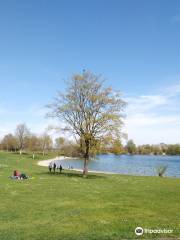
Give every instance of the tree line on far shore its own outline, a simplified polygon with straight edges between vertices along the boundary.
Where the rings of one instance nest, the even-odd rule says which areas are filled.
[[[52,151],[57,153],[57,155],[64,155],[72,157],[83,157],[81,149],[79,143],[62,137],[58,137],[53,141],[52,137],[46,132],[40,135],[35,134],[31,133],[26,124],[19,124],[16,128],[15,133],[10,133],[6,135],[1,139],[0,144],[0,150],[8,151],[13,152],[19,152],[20,155],[24,152],[31,152],[34,159],[36,152],[42,153],[43,156],[49,152]],[[136,146],[133,140],[129,140],[124,146],[121,142],[121,140],[108,138],[96,144],[96,149],[94,149],[94,154],[106,154],[110,153],[117,154],[139,154],[146,155],[144,154],[163,155],[180,155],[180,144],[166,144],[162,143],[154,145],[147,144],[138,146]]]
[[[125,147],[125,153],[134,154],[139,154],[146,155],[144,154],[162,155],[180,155],[180,144],[167,144],[163,143],[150,145],[151,144],[147,144],[136,146],[132,139],[127,142],[127,144]]]
[[[53,149],[53,142],[51,137],[46,132],[40,135],[35,134],[31,132],[27,126],[23,123],[18,125],[14,133],[10,133],[6,135],[1,139],[0,144],[0,149],[3,150],[11,152],[19,152],[20,156],[23,152],[32,152],[33,159],[35,157],[35,153],[37,152],[41,152],[43,156],[49,151]]]

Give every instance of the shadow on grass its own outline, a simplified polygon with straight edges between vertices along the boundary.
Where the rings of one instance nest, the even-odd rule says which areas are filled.
[[[102,174],[88,173],[89,174],[85,177],[82,176],[84,175],[80,172],[72,171],[62,171],[61,173],[59,172],[54,172],[56,173],[52,172],[51,173],[49,172],[45,172],[37,173],[38,175],[55,176],[60,177],[58,176],[71,177],[78,177],[86,179],[93,179],[106,178],[106,176]]]

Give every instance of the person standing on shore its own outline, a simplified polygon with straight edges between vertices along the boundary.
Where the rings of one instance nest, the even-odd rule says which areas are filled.
[[[55,174],[56,168],[56,164],[54,162],[53,166],[53,170]]]
[[[49,172],[51,172],[52,168],[52,164],[50,162],[49,167]]]
[[[59,168],[60,174],[62,170],[62,168],[61,164]]]

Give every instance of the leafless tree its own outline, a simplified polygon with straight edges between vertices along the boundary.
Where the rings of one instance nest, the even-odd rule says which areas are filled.
[[[29,135],[30,133],[26,125],[24,124],[19,124],[16,128],[15,135],[17,139],[18,144],[18,148],[20,152],[20,156],[21,155],[23,150],[25,146],[26,139]]]
[[[52,148],[52,144],[53,144],[51,137],[46,133],[44,133],[40,138],[40,148],[42,151],[44,157],[46,151]]]

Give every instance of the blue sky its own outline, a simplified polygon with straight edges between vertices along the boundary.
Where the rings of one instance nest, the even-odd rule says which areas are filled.
[[[33,0],[29,1],[19,0],[5,0],[0,2],[0,84],[1,88],[0,101],[0,136],[15,129],[16,125],[21,122],[26,122],[32,131],[40,133],[53,121],[44,118],[45,111],[44,106],[51,101],[57,90],[64,90],[64,80],[76,72],[80,72],[84,69],[89,69],[97,74],[101,74],[107,79],[106,83],[116,89],[120,89],[123,93],[124,98],[128,101],[124,131],[128,133],[129,137],[134,139],[137,144],[165,142],[171,143],[180,142],[180,29],[180,0],[153,0],[149,1],[139,0],[93,0],[89,1],[57,0]]]

